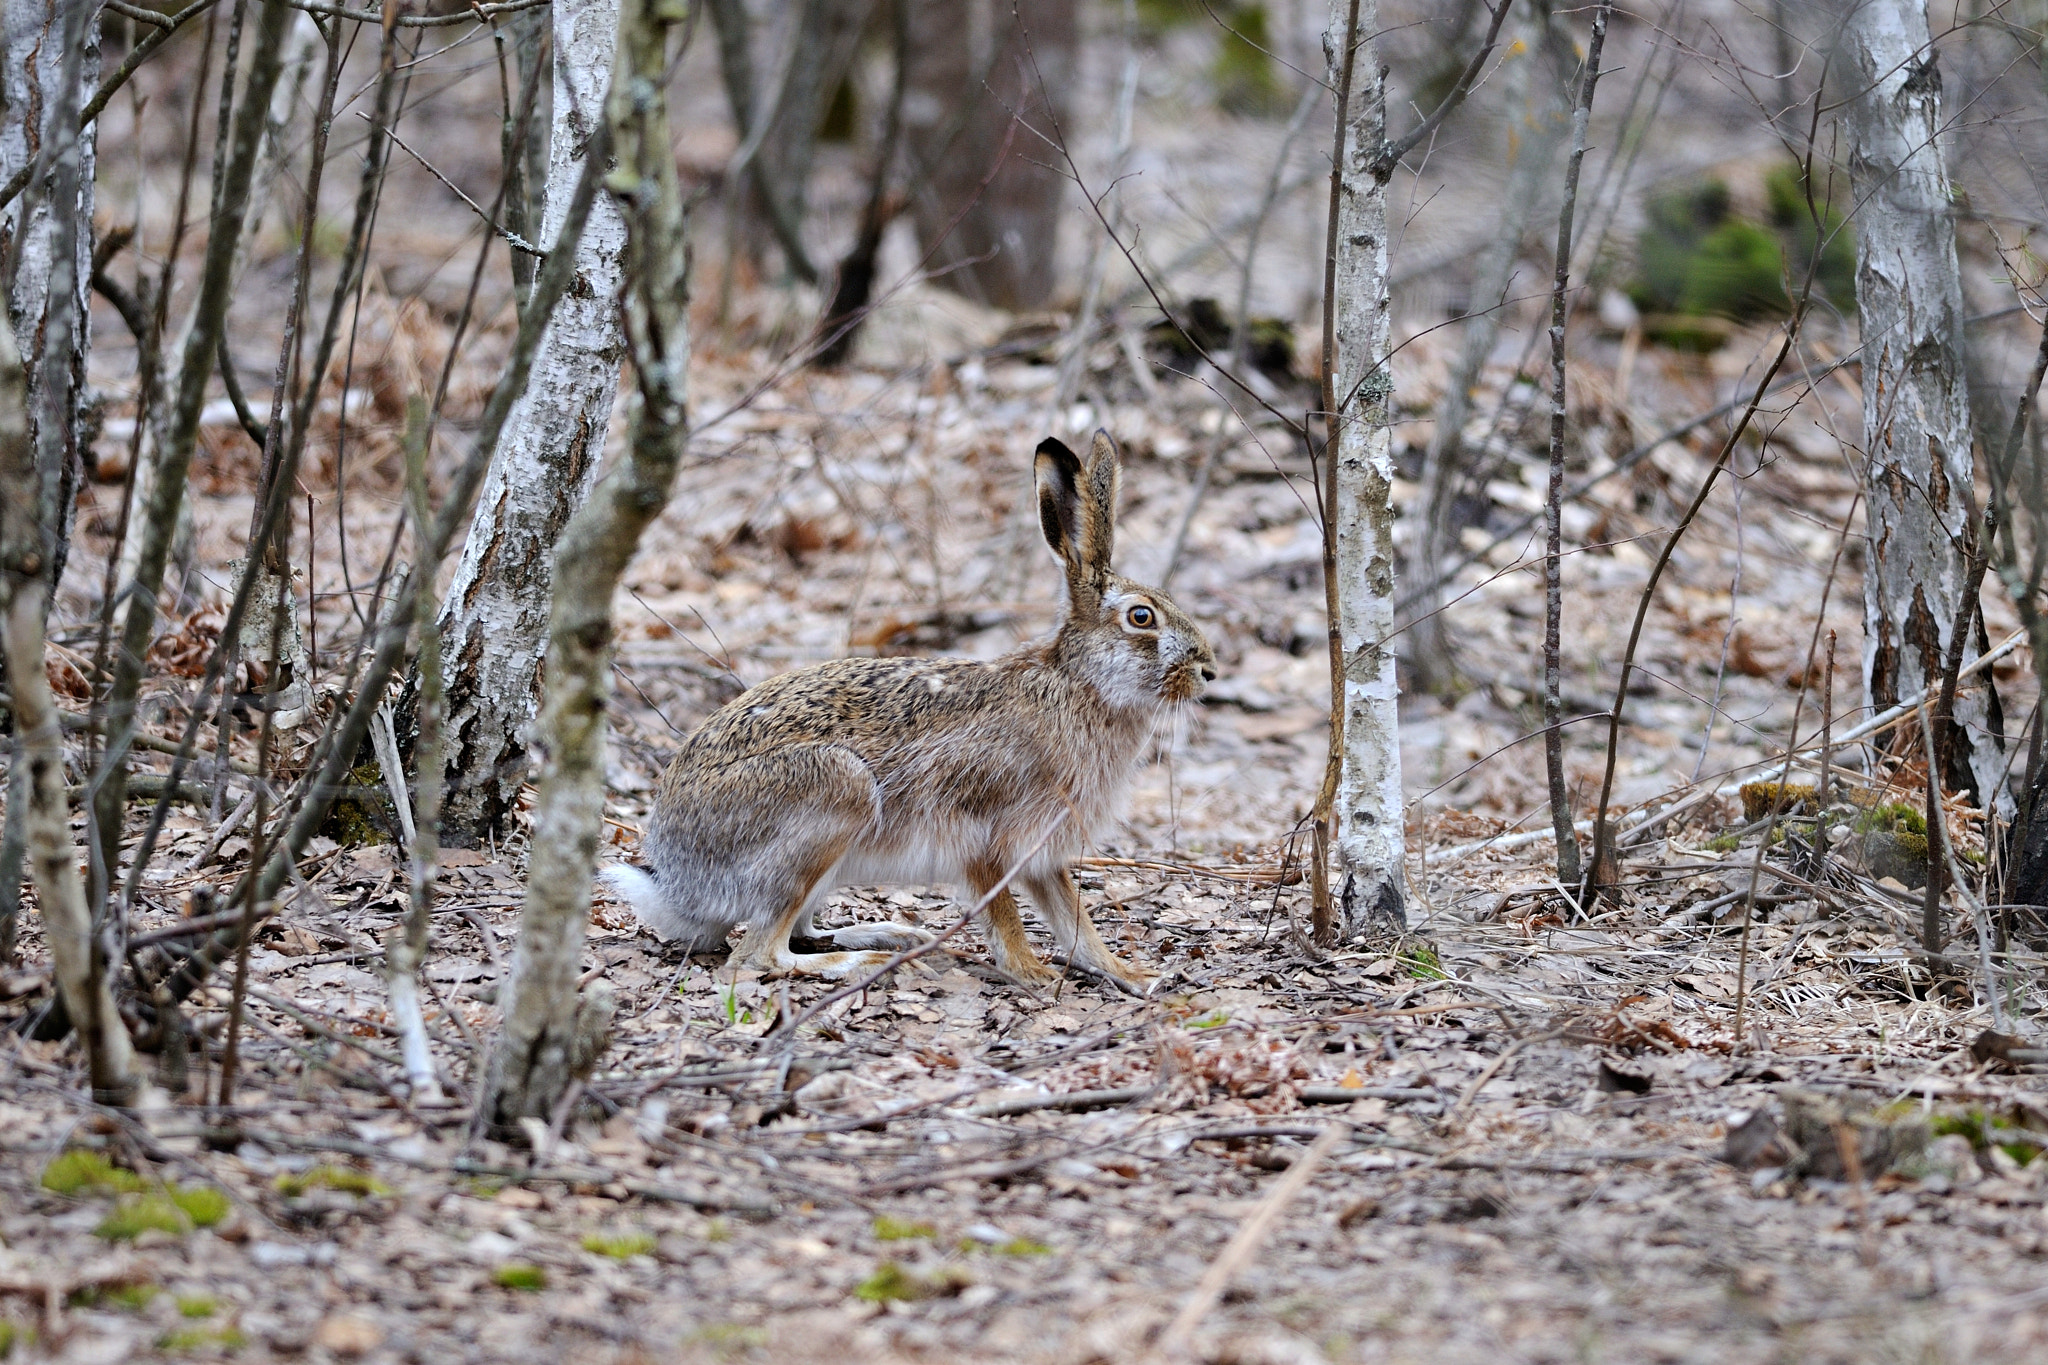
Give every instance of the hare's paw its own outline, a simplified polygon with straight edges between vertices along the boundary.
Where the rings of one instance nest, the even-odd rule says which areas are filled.
[[[1060,974],[1027,949],[1020,955],[1007,955],[998,950],[993,955],[998,969],[1028,989],[1049,988],[1058,982]]]
[[[858,924],[816,934],[820,938],[829,939],[837,949],[879,949],[900,952],[922,947],[934,941],[935,936],[921,929],[891,921],[880,924]]]
[[[753,954],[739,965],[771,975],[792,975],[844,979],[869,973],[891,962],[896,954],[885,951],[837,951],[818,953],[797,953],[784,949],[778,952]]]

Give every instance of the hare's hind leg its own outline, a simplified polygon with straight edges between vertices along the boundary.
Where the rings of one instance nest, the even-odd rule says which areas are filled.
[[[851,835],[833,841],[820,843],[805,851],[805,856],[789,868],[783,905],[762,924],[750,924],[733,958],[738,966],[767,973],[843,977],[881,966],[894,955],[886,951],[834,951],[819,953],[799,953],[792,950],[789,940],[808,910],[819,883],[844,855]]]
[[[1015,897],[1005,886],[991,898],[986,908],[987,938],[997,968],[1028,986],[1047,985],[1058,977],[1035,953],[1028,942]],[[969,889],[977,902],[1002,880],[1002,870],[991,863],[979,863],[966,868]]]
[[[1102,940],[1083,904],[1071,870],[1062,867],[1057,873],[1027,878],[1027,890],[1075,967],[1101,975],[1120,988],[1141,994],[1149,987],[1153,976],[1123,962]]]
[[[837,746],[804,744],[747,760],[726,770],[723,784],[728,791],[746,792],[745,822],[756,836],[741,856],[751,867],[747,931],[732,959],[737,966],[768,972],[840,977],[882,965],[892,954],[880,951],[794,953],[789,940],[800,924],[808,928],[809,911],[824,881],[845,856],[855,839],[874,819],[876,792],[872,775],[859,757]]]

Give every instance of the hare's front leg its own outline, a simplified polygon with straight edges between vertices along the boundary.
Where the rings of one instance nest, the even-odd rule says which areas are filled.
[[[989,891],[1002,881],[1003,871],[990,861],[967,868],[968,887],[976,902],[989,897],[985,912],[988,942],[997,968],[1028,987],[1052,984],[1058,977],[1030,947],[1014,896],[1006,886],[991,897]]]
[[[1075,966],[1102,976],[1118,987],[1135,994],[1144,994],[1154,977],[1121,961],[1101,938],[1085,908],[1071,870],[1063,868],[1053,874],[1027,878],[1027,890]]]

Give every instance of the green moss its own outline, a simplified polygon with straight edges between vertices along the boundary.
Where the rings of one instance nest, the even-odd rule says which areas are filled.
[[[181,1295],[176,1300],[176,1307],[181,1316],[188,1319],[201,1319],[212,1316],[218,1309],[218,1302],[212,1296],[203,1294]]]
[[[156,1344],[163,1351],[185,1352],[213,1349],[235,1352],[246,1345],[246,1338],[238,1329],[231,1327],[220,1328],[193,1326],[170,1329],[158,1338]]]
[[[1856,817],[1853,828],[1860,833],[1879,832],[1911,834],[1918,837],[1922,854],[1924,857],[1927,827],[1923,811],[1910,804],[1898,802],[1880,804],[1866,809]]]
[[[147,1282],[122,1285],[102,1285],[85,1287],[74,1291],[67,1299],[68,1306],[75,1308],[102,1309],[134,1313],[142,1312],[161,1292],[159,1286]]]
[[[26,1328],[6,1319],[0,1319],[0,1359],[11,1358],[16,1345],[33,1341],[33,1329]]]
[[[1434,950],[1425,943],[1396,954],[1396,960],[1414,980],[1447,980],[1447,975],[1441,968],[1440,960]]]
[[[313,1189],[328,1189],[363,1197],[383,1196],[391,1193],[390,1188],[367,1172],[348,1167],[319,1165],[302,1172],[281,1174],[273,1183],[278,1192],[287,1198],[301,1197]]]
[[[509,1263],[499,1267],[493,1274],[493,1281],[501,1287],[524,1292],[539,1292],[546,1287],[547,1279],[545,1270],[538,1266],[521,1263]]]
[[[167,1193],[154,1192],[145,1194],[123,1196],[95,1229],[95,1235],[110,1241],[132,1240],[149,1231],[159,1231],[181,1237],[193,1230],[193,1220]]]
[[[894,1260],[881,1263],[871,1275],[854,1289],[855,1297],[867,1302],[912,1301],[929,1297],[932,1291],[925,1281]]]
[[[1967,1138],[1974,1149],[1981,1151],[1996,1146],[2023,1167],[2048,1149],[2048,1135],[2035,1133],[2006,1116],[1991,1114],[1979,1108],[1958,1113],[1938,1113],[1930,1119],[1930,1128],[1936,1136],[1956,1134]]]
[[[394,842],[392,831],[396,828],[396,815],[379,766],[371,762],[355,768],[344,781],[342,793],[335,800],[319,832],[345,847]]]
[[[875,1218],[873,1225],[874,1234],[879,1241],[894,1241],[933,1238],[936,1234],[932,1224],[923,1222],[911,1222],[897,1219],[887,1215],[880,1215]]]
[[[769,1334],[766,1328],[755,1325],[735,1323],[706,1324],[692,1332],[687,1340],[710,1347],[722,1354],[764,1348],[769,1345]]]
[[[623,1260],[653,1252],[658,1244],[656,1238],[644,1232],[629,1232],[609,1235],[594,1233],[584,1235],[580,1241],[584,1250],[616,1260]]]
[[[1261,117],[1284,111],[1289,99],[1280,81],[1271,54],[1270,28],[1264,4],[1244,2],[1219,11],[1223,24],[1220,46],[1211,71],[1219,106],[1229,113]]]
[[[191,1221],[197,1227],[212,1227],[223,1221],[231,1210],[230,1200],[222,1190],[209,1186],[197,1186],[186,1189],[170,1184],[166,1189],[166,1195]]]
[[[1052,1254],[1052,1248],[1047,1245],[1025,1237],[1015,1237],[994,1247],[998,1254],[1015,1257],[1034,1257]]]
[[[1714,852],[1732,852],[1740,847],[1740,836],[1731,831],[1714,836],[1702,845],[1703,850]]]
[[[1741,785],[1739,792],[1745,820],[1753,822],[1767,818],[1774,809],[1780,816],[1810,810],[1818,791],[1812,784],[1780,782],[1752,782]]]
[[[722,1217],[713,1217],[707,1223],[704,1234],[706,1240],[713,1242],[725,1242],[731,1240],[731,1230]]]
[[[134,1172],[113,1165],[103,1153],[87,1149],[75,1148],[63,1152],[46,1166],[41,1177],[43,1187],[61,1195],[76,1197],[140,1192],[145,1186],[144,1180]]]
[[[1208,1029],[1220,1027],[1228,1023],[1230,1018],[1227,1012],[1218,1009],[1205,1016],[1195,1019],[1190,1019],[1185,1022],[1185,1027],[1191,1029]]]

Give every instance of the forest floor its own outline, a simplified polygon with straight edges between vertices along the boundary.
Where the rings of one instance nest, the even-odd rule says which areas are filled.
[[[1655,693],[1632,699],[1620,789],[1626,809],[1700,796],[1628,849],[1623,903],[1580,923],[1555,894],[1550,846],[1505,838],[1543,806],[1533,744],[1492,753],[1530,730],[1538,619],[1522,538],[1494,551],[1451,617],[1477,678],[1459,703],[1408,702],[1412,932],[1330,955],[1311,949],[1291,834],[1321,767],[1324,698],[1315,537],[1289,449],[1216,422],[1210,390],[1174,379],[1149,398],[1106,348],[1082,401],[1126,442],[1125,569],[1156,578],[1206,453],[1214,463],[1172,583],[1214,637],[1224,674],[1204,706],[1148,755],[1128,822],[1087,867],[1083,890],[1112,946],[1161,979],[1145,1000],[1075,978],[1037,997],[998,978],[972,934],[787,1033],[778,1026],[826,992],[666,951],[619,906],[599,904],[585,961],[619,990],[618,1030],[572,1121],[528,1151],[465,1141],[461,1111],[409,1107],[397,1078],[377,948],[404,906],[392,847],[319,842],[303,885],[252,953],[238,1152],[207,1151],[198,1119],[172,1107],[136,1124],[83,1108],[67,1046],[9,1038],[0,1058],[0,1292],[33,1357],[429,1360],[1134,1360],[1318,1133],[1341,1133],[1194,1337],[1208,1361],[2025,1359],[2048,1338],[2048,1162],[2022,1163],[2048,1119],[2047,1085],[1971,1053],[1993,1016],[1966,966],[1931,978],[1904,936],[1919,899],[1844,859],[1773,848],[1750,933],[1741,913],[1761,837],[1728,791],[1790,726],[1814,616],[1832,567],[1831,621],[1853,636],[1857,587],[1834,553],[1848,492],[1833,450],[1792,435],[1828,420],[1816,395],[1738,463],[1742,496],[1697,528],[1650,620]],[[792,379],[711,433],[624,589],[611,813],[623,857],[673,740],[739,685],[850,648],[943,648],[987,656],[1051,624],[1055,574],[1018,515],[1051,368],[981,339],[987,354],[917,373]],[[428,975],[438,1062],[464,1095],[517,931],[524,839],[445,854]],[[1704,469],[1713,434],[1640,465],[1582,513],[1567,581],[1582,709],[1592,711],[1647,565],[1632,549]],[[135,933],[175,926],[195,885],[230,879],[248,848],[180,809],[148,877]],[[75,1146],[231,1202],[225,1220],[193,1231],[115,1174],[50,1164]],[[1646,353],[1635,391],[1669,412],[1700,411],[1738,376]],[[248,500],[228,477],[198,487],[200,567],[221,570]],[[834,915],[952,922],[944,891],[890,887],[836,897]],[[312,542],[326,666],[345,666],[348,602],[338,548]],[[369,460],[347,511],[358,556],[378,554],[394,503]],[[704,353],[697,393],[706,411],[750,381],[758,355]],[[48,992],[34,925],[7,988],[18,1014]],[[1593,473],[1625,429],[1599,411],[1594,378],[1579,463]],[[1572,777],[1589,804],[1603,756],[1580,728]],[[1428,402],[1428,340],[1405,352],[1403,392]],[[1511,527],[1528,484],[1498,483],[1487,525]],[[219,1031],[227,981],[201,996],[201,1025]],[[160,723],[182,715],[174,671],[158,690]],[[1620,352],[1589,341],[1589,377]]]
[[[1542,585],[1526,520],[1540,498],[1549,401],[1522,373],[1543,301],[1517,303],[1467,430],[1490,464],[1448,617],[1465,678],[1450,698],[1403,698],[1410,930],[1324,954],[1306,942],[1300,823],[1322,772],[1327,686],[1318,535],[1305,456],[1277,424],[1232,410],[1215,375],[1139,367],[1116,337],[1087,352],[1073,391],[1059,392],[1057,328],[988,314],[923,285],[886,299],[852,371],[778,373],[775,351],[815,315],[815,298],[700,283],[690,459],[621,590],[606,857],[626,857],[676,741],[742,685],[849,651],[936,650],[990,658],[1053,625],[1058,580],[1029,513],[1029,451],[1044,434],[1110,429],[1127,454],[1119,567],[1170,588],[1216,644],[1222,678],[1145,756],[1128,816],[1083,871],[1084,896],[1112,947],[1160,979],[1142,1000],[1077,977],[1037,996],[997,977],[975,933],[784,1032],[827,988],[679,957],[601,900],[584,961],[618,990],[616,1036],[563,1128],[517,1148],[465,1139],[465,1110],[410,1105],[395,1060],[379,946],[405,908],[406,880],[390,845],[323,839],[251,954],[235,1153],[209,1149],[195,1102],[217,1075],[203,1056],[141,1121],[88,1107],[75,1048],[0,1031],[0,1333],[27,1360],[1136,1361],[1323,1133],[1338,1130],[1193,1336],[1207,1362],[1970,1361],[2048,1358],[2048,1080],[1980,1040],[2037,1030],[2040,956],[2015,941],[1994,1003],[1965,907],[1951,905],[1949,956],[1916,954],[1919,895],[1797,817],[1785,842],[1745,813],[1738,785],[1821,723],[1825,631],[1839,633],[1831,723],[1857,725],[1861,600],[1853,370],[1821,370],[1855,343],[1821,320],[1676,556],[1648,615],[1617,757],[1616,810],[1657,815],[1624,850],[1625,891],[1583,918],[1558,894],[1538,741]],[[469,272],[466,210],[403,164],[351,355],[347,399],[322,412],[306,516],[294,530],[321,696],[277,764],[290,777],[345,676],[401,503],[397,443],[407,397],[432,387]],[[1589,306],[1573,331],[1571,477],[1602,480],[1565,510],[1566,712],[1601,717],[1651,561],[1730,430],[1726,419],[1632,453],[1754,384],[1777,334],[1756,328],[1704,359],[1602,328]],[[517,934],[526,843],[445,851],[426,975],[435,1060],[466,1098]],[[1276,124],[1186,117],[1148,84],[1139,120],[1148,258],[1167,263],[1288,159]],[[249,521],[255,456],[222,404],[204,428],[187,599],[166,625],[145,717],[157,736],[177,735]],[[113,546],[134,354],[102,307],[93,381],[112,396],[51,651],[60,701],[82,707],[101,564]],[[174,807],[130,931],[167,931],[248,862],[245,835],[215,843],[219,812]],[[1411,474],[1458,339],[1431,279],[1404,295],[1397,446]],[[443,171],[471,187],[495,184],[495,92],[449,83]],[[254,375],[291,266],[273,223],[235,307],[238,360]],[[1320,283],[1321,218],[1294,205],[1275,231],[1294,254],[1254,304],[1298,318]],[[1466,178],[1414,229],[1414,274],[1469,252],[1488,180]],[[1836,820],[1919,798],[1922,770],[1849,748]],[[488,308],[453,375],[444,456],[495,375],[511,330]],[[837,896],[830,917],[954,921],[945,889],[888,887]],[[702,51],[679,150],[688,173],[731,152]],[[31,913],[0,1011],[23,1020],[49,1001],[48,959]],[[1581,816],[1598,800],[1605,730],[1568,727],[1568,781]],[[2013,731],[2034,700],[2024,650],[1991,669]],[[225,977],[196,997],[197,1024],[218,1040],[230,1000]],[[1211,262],[1170,283],[1229,298],[1236,269]],[[1960,808],[1950,830],[1965,857],[1983,854],[1983,830]],[[103,145],[182,133],[126,127],[109,111]],[[1993,641],[2016,628],[2003,598],[1985,604]],[[1313,395],[1280,382],[1274,406],[1301,412]]]

